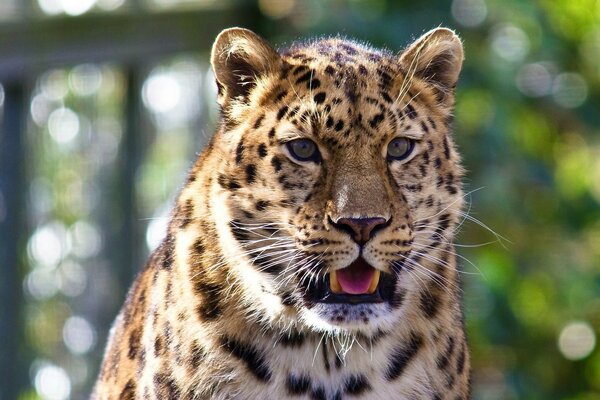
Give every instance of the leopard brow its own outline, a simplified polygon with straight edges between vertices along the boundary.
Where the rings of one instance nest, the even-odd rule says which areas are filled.
[[[281,133],[277,139],[278,144],[282,145],[285,144],[290,141],[297,139],[308,139],[315,140],[314,136],[305,132],[294,130],[286,130],[282,133]]]

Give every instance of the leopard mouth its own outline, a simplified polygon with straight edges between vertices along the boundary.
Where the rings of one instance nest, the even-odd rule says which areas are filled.
[[[324,279],[309,282],[304,292],[304,300],[309,303],[361,304],[366,303],[377,303],[390,302],[392,298],[397,278],[394,274],[386,273],[376,269],[366,262],[363,257],[358,257],[355,261],[345,268],[332,271],[326,274]]]

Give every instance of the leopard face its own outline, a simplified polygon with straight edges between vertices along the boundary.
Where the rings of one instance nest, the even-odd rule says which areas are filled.
[[[378,51],[345,39],[325,39],[295,47],[280,54],[252,32],[237,28],[223,32],[216,41],[212,57],[225,122],[212,145],[221,156],[211,202],[221,246],[231,250],[227,252],[248,303],[256,317],[324,332],[352,331],[371,334],[392,329],[407,311],[406,303],[431,308],[431,294],[425,282],[434,281],[442,291],[448,281],[447,258],[453,250],[450,245],[463,203],[460,181],[462,170],[450,133],[453,91],[463,59],[460,41],[449,29],[432,30],[399,55]]]

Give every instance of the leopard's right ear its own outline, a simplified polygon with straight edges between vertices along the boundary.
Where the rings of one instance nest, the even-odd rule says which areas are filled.
[[[246,101],[250,92],[261,78],[282,68],[283,60],[274,48],[265,40],[250,30],[242,28],[230,28],[221,32],[216,39],[212,49],[211,60],[219,91],[218,100],[222,107],[226,107],[231,100]]]

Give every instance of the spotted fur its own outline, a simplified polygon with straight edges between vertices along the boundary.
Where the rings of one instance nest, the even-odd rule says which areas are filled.
[[[470,363],[461,308],[461,292],[453,241],[463,202],[461,179],[463,173],[451,134],[454,88],[463,61],[462,44],[453,32],[442,27],[427,33],[398,55],[338,37],[300,43],[280,53],[251,31],[235,28],[219,34],[211,56],[223,112],[220,127],[196,163],[176,203],[166,238],[137,278],[112,329],[101,370],[92,398],[97,399],[447,399],[469,399]],[[330,272],[348,266],[359,254],[385,277],[378,290],[386,300],[378,303],[326,302],[314,295],[328,281]],[[374,216],[386,221],[362,247],[335,220]],[[321,158],[313,162],[298,162],[290,155],[285,143],[298,138],[308,138],[317,144]],[[407,159],[399,161],[386,157],[387,144],[395,137],[411,138],[415,148]]]

